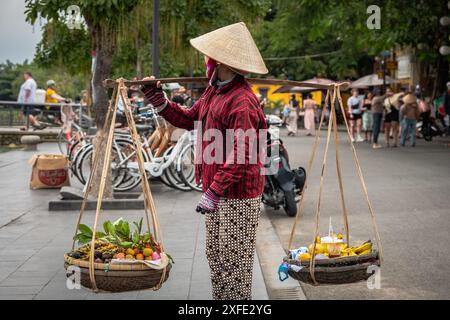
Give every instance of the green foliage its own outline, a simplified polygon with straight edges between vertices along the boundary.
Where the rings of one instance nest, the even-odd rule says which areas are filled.
[[[13,82],[17,79],[21,78],[22,74],[19,66],[9,61],[5,63],[0,64],[0,100],[4,100],[8,101],[16,99],[17,95],[13,87]]]
[[[292,0],[290,1],[274,1],[273,9],[276,13],[271,15],[271,19],[266,21],[258,37],[258,42],[262,45],[264,57],[274,57],[299,56],[338,51],[334,54],[310,59],[306,58],[293,60],[268,61],[269,69],[274,75],[304,79],[319,75],[340,79],[357,77],[368,73],[372,62],[370,58],[396,46],[402,47],[409,46],[417,49],[419,59],[435,63],[440,57],[437,49],[445,42],[448,35],[447,30],[439,26],[438,19],[446,13],[446,1],[434,0],[426,0],[408,1],[404,0],[352,1],[326,0],[321,1],[311,0]],[[370,30],[367,26],[367,9],[369,5],[378,5],[381,9],[381,30]]]
[[[140,244],[149,242],[152,238],[149,232],[142,234],[142,228],[143,218],[138,222],[133,222],[135,229],[133,233],[131,233],[130,224],[122,218],[121,218],[113,222],[105,221],[103,225],[103,232],[96,232],[96,239],[100,240],[104,240],[124,248],[133,248]],[[80,224],[77,234],[74,239],[80,244],[85,244],[92,241],[93,231],[87,226],[83,224]]]
[[[56,66],[65,66],[68,72],[75,74],[81,74],[88,76],[91,70],[91,39],[85,29],[76,30],[78,29],[70,30],[63,22],[54,20],[46,24],[43,29],[42,39],[37,47],[34,61],[43,68],[52,68]]]
[[[222,26],[239,21],[246,22],[265,58],[305,56],[299,59],[277,60],[266,60],[272,76],[297,79],[305,79],[317,76],[339,79],[354,78],[372,72],[373,57],[385,50],[398,46],[410,46],[416,49],[418,60],[434,63],[441,58],[437,49],[448,40],[447,30],[439,26],[439,18],[447,12],[445,1],[437,0],[378,0],[374,1],[306,0],[166,0],[160,2],[160,18],[161,76],[202,75],[204,69],[202,56],[189,45],[189,39]],[[40,16],[46,18],[43,38],[37,49],[36,61],[40,66],[47,67],[53,65],[62,66],[71,73],[75,71],[88,77],[90,69],[90,52],[92,48],[94,27],[99,25],[115,34],[117,46],[113,61],[112,76],[130,78],[149,74],[151,65],[152,0],[26,0],[28,21],[34,23]],[[80,6],[87,28],[80,30],[69,30],[65,25],[64,9],[73,4]],[[381,7],[381,30],[368,30],[366,23],[368,18],[367,7],[374,4]],[[317,57],[313,55],[325,53]]]
[[[45,89],[47,80],[53,79],[57,84],[57,92],[62,96],[74,99],[80,97],[82,90],[86,88],[88,81],[83,74],[70,72],[61,66],[54,65],[47,68],[39,66],[38,64],[34,62],[30,64],[26,61],[22,64],[15,64],[7,61],[4,63],[0,63],[0,100],[15,101],[17,98],[20,87],[24,80],[23,75],[24,72],[30,71],[37,83],[38,88]]]

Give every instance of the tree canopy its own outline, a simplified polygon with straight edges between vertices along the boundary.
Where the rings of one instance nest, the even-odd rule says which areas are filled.
[[[272,76],[302,80],[317,76],[339,79],[351,79],[373,72],[373,59],[383,51],[403,47],[411,48],[419,61],[424,62],[439,73],[441,86],[448,78],[448,58],[439,55],[439,47],[448,42],[449,30],[439,25],[439,18],[449,14],[445,0],[377,0],[373,1],[305,0],[161,0],[160,17],[161,24],[160,31],[161,76],[199,75],[203,73],[203,63],[200,55],[189,46],[189,39],[219,27],[239,21],[247,22],[267,63]],[[95,49],[96,25],[114,34],[111,73],[111,77],[124,77],[143,76],[149,74],[151,65],[152,0],[26,0],[28,21],[35,24],[39,17],[44,18],[42,39],[36,50],[35,63],[44,68],[59,66],[67,73],[81,75],[89,79],[91,68],[91,51]],[[85,29],[71,30],[67,27],[64,12],[68,6],[78,4],[85,21]],[[367,27],[367,9],[372,4],[381,8],[381,28],[373,31]]]

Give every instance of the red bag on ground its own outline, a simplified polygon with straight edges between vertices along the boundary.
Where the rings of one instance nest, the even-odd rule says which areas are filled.
[[[29,162],[32,166],[32,173],[30,183],[30,189],[58,189],[64,186],[70,185],[68,170],[68,159],[62,155],[36,155],[31,158]]]

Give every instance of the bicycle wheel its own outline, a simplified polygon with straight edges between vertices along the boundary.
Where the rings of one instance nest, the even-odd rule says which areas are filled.
[[[82,184],[86,184],[89,178],[93,164],[93,160],[94,150],[93,145],[89,145],[80,157],[79,161],[77,165],[77,169],[79,174],[80,181]],[[124,170],[118,170],[120,159],[120,151],[117,147],[113,147],[111,155],[112,179],[113,186],[114,190],[123,182],[125,174]]]
[[[117,170],[123,171],[124,177],[120,185],[115,186],[115,191],[123,192],[132,190],[141,183],[141,178],[139,170],[137,166],[137,156],[135,153],[135,146],[131,140],[121,138],[114,140],[119,147],[122,153],[123,158],[130,158],[122,164]],[[150,162],[150,158],[144,148],[142,152],[144,158],[144,162],[146,163]],[[136,163],[136,168],[131,168],[127,165],[131,162]]]
[[[65,133],[63,129],[61,129],[58,135],[58,146],[59,150],[62,155],[67,155],[68,151],[68,141],[67,141]]]
[[[191,187],[190,187],[184,183],[178,175],[176,169],[176,161],[174,161],[165,169],[163,174],[164,174],[170,184],[171,184],[173,188],[183,191],[191,191]],[[172,152],[174,148],[172,146],[171,148],[167,150],[165,155],[169,156]]]
[[[202,184],[196,184],[195,167],[195,152],[194,145],[189,144],[181,152],[177,160],[177,173],[184,183],[188,186],[193,190],[200,192],[202,192]]]
[[[75,176],[80,182],[80,183],[85,184],[82,179],[78,169],[79,169],[79,164],[80,160],[82,157],[82,155],[91,144],[86,144],[82,146],[78,149],[78,150],[72,157],[71,161],[70,162],[70,169]]]

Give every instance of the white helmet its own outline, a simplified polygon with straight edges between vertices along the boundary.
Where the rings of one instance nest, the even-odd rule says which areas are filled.
[[[47,87],[51,87],[56,86],[56,82],[53,80],[49,80],[46,82],[47,86]]]

